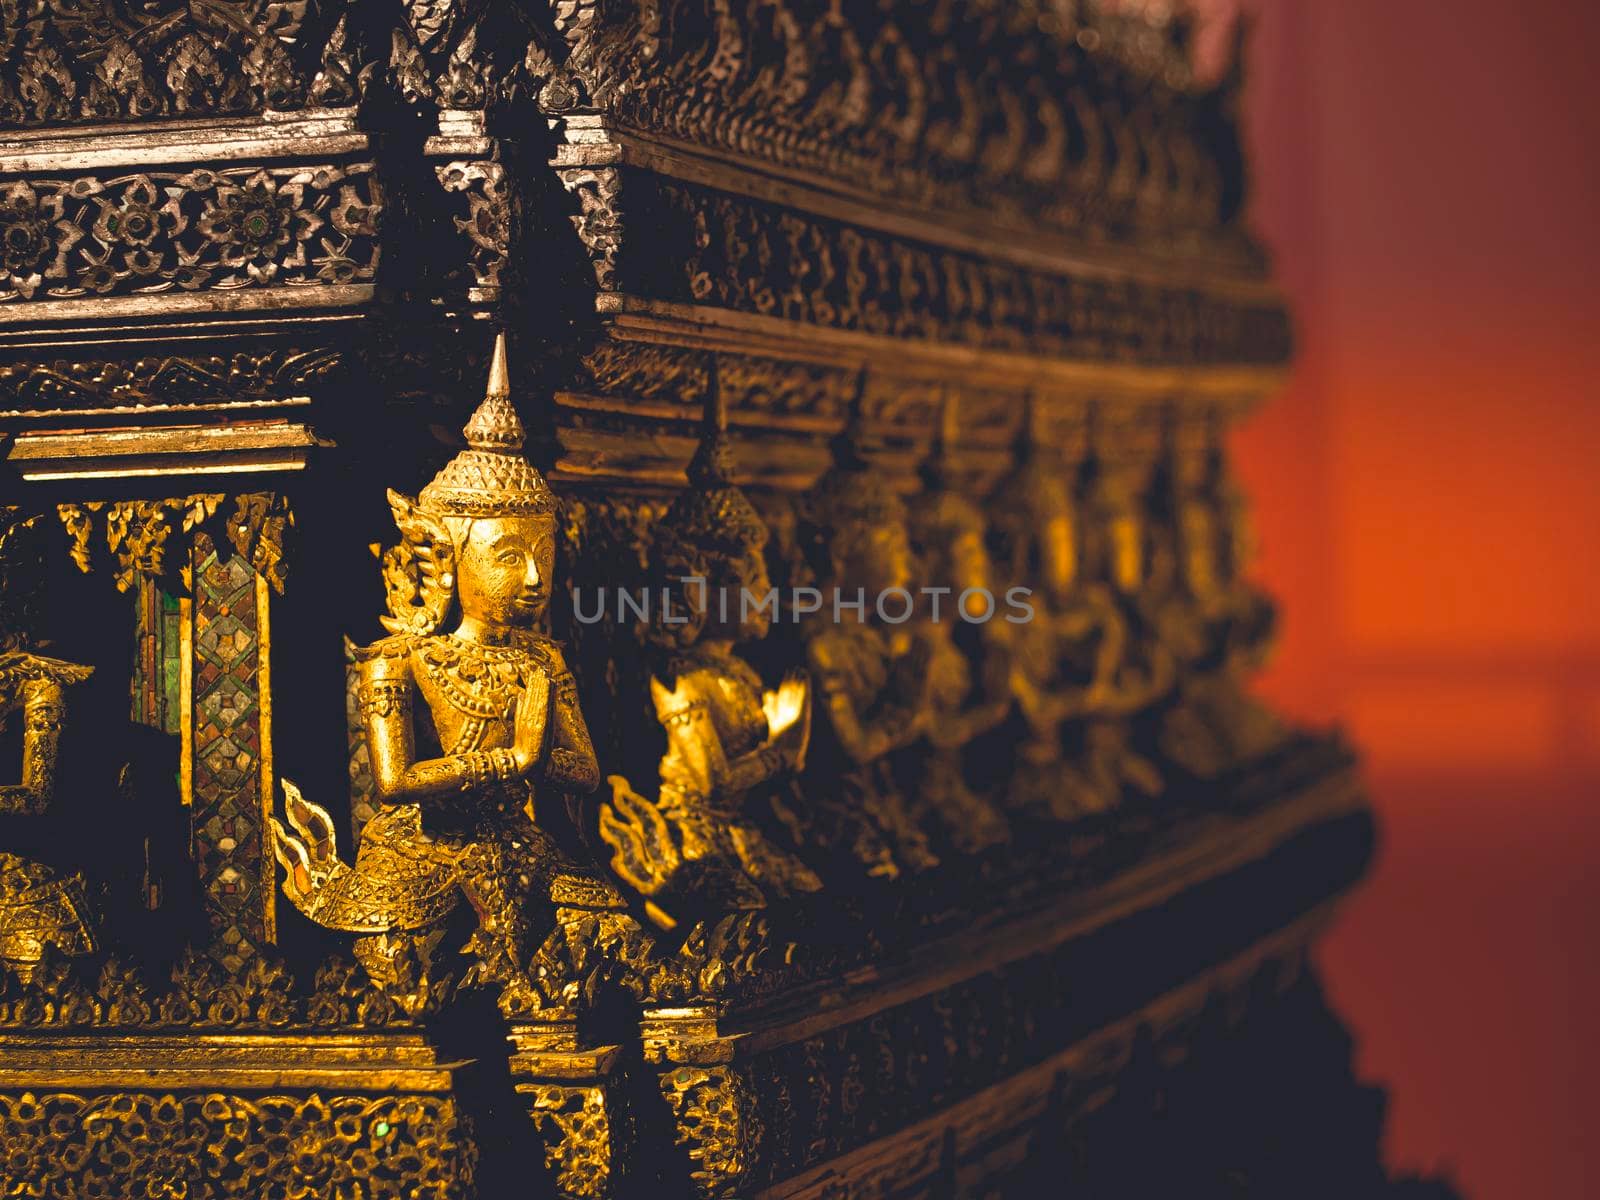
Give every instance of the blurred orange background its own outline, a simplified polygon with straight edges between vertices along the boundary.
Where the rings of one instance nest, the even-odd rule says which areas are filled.
[[[1600,981],[1589,926],[1600,892],[1600,556],[1590,546],[1600,522],[1600,268],[1596,232],[1600,106],[1594,81],[1600,14],[1595,5],[1477,0],[1256,0],[1246,111],[1255,160],[1254,216],[1297,317],[1298,360],[1290,389],[1253,417],[1236,440],[1240,474],[1254,496],[1263,549],[1258,574],[1284,605],[1285,641],[1261,689],[1301,717],[1344,724],[1363,751],[1384,835],[1377,864],[1321,951],[1332,1001],[1357,1034],[1359,1074],[1391,1089],[1388,1159],[1394,1169],[1443,1169],[1475,1200],[1595,1196],[1586,1149],[1598,1128],[1600,1072],[1588,1018],[1600,1012]]]

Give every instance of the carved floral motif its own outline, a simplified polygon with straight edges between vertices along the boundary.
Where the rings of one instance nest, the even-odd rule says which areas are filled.
[[[217,492],[165,499],[108,502],[96,501],[58,505],[57,513],[70,539],[69,553],[82,572],[89,573],[95,564],[94,532],[98,524],[104,531],[104,545],[117,562],[114,577],[119,591],[132,591],[140,577],[160,577],[167,570],[166,545],[173,532],[206,534],[206,527],[218,513],[227,497]],[[228,540],[250,565],[264,574],[281,594],[288,573],[284,543],[293,526],[293,516],[280,494],[238,494],[224,528]]]
[[[591,259],[597,286],[602,290],[614,290],[618,285],[617,262],[623,243],[624,230],[621,205],[622,172],[615,168],[570,169],[559,172],[563,186],[577,199],[579,211],[569,218]]]
[[[0,977],[0,1028],[44,1030],[91,1028],[143,1029],[173,1027],[239,1030],[375,1029],[403,1025],[404,1017],[383,994],[370,986],[356,963],[334,956],[317,967],[308,989],[279,960],[260,954],[235,973],[227,971],[208,955],[188,951],[177,961],[164,984],[155,987],[140,969],[112,955],[95,964],[47,953],[29,979]]]
[[[384,203],[370,164],[277,167],[139,173],[115,177],[33,178],[0,184],[0,264],[5,268],[0,303],[113,294],[227,290],[271,284],[308,285],[371,282],[378,267],[377,225]]]
[[[707,1200],[730,1200],[743,1194],[757,1167],[764,1128],[744,1073],[730,1066],[680,1066],[665,1071],[659,1083],[674,1117],[678,1145],[685,1150],[692,1164],[690,1172],[696,1195]]]
[[[167,355],[125,360],[33,360],[0,366],[0,408],[44,412],[105,407],[176,407],[204,403],[268,403],[298,394],[337,369],[342,359],[338,351],[293,349],[264,352],[237,352],[225,355]]]
[[[0,1185],[9,1195],[129,1195],[128,1186],[137,1180],[139,1195],[180,1200],[273,1195],[300,1198],[364,1195],[425,1200],[453,1200],[470,1190],[475,1169],[475,1146],[451,1096],[396,1096],[125,1092],[89,1094],[56,1091],[0,1094],[0,1137],[8,1150],[0,1165]]]
[[[516,192],[509,181],[503,164],[490,161],[451,161],[435,167],[438,180],[445,193],[460,197],[464,214],[450,217],[467,248],[467,259],[475,288],[493,290],[477,298],[492,299],[507,280],[503,278],[509,259],[513,229]]]
[[[624,1137],[625,1119],[616,1110],[603,1084],[537,1082],[517,1085],[545,1144],[545,1160],[559,1197],[597,1200],[617,1194],[615,1184],[627,1147],[618,1144]]]

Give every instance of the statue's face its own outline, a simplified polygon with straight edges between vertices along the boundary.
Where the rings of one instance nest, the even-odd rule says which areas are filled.
[[[735,557],[717,560],[710,570],[710,578],[703,596],[706,609],[704,621],[699,634],[700,638],[723,637],[739,642],[760,640],[766,636],[770,628],[771,612],[763,603],[771,586],[763,547],[750,547]],[[697,602],[702,598],[697,588],[689,588],[691,602]]]
[[[869,608],[874,604],[876,595],[894,588],[909,589],[912,577],[912,557],[908,534],[903,521],[894,521],[861,529],[849,538],[849,550],[838,564],[837,586],[847,590],[861,588],[866,591]]]
[[[982,534],[976,530],[964,530],[955,536],[949,548],[949,578],[946,582],[953,588],[958,596],[970,589],[980,589],[993,593],[991,565]],[[980,596],[972,596],[968,605],[970,618],[982,619],[987,617],[985,600]]]
[[[1046,594],[1055,602],[1064,602],[1070,594],[1077,574],[1077,547],[1070,513],[1058,512],[1046,520],[1039,534],[1040,562]]]
[[[1125,593],[1135,593],[1141,585],[1142,569],[1141,530],[1138,520],[1131,512],[1122,511],[1112,517],[1109,524],[1109,535],[1111,554],[1112,579],[1118,589]]]
[[[464,616],[499,626],[527,626],[535,622],[547,608],[552,589],[556,530],[553,516],[514,516],[473,519],[456,551],[457,595]]]
[[[737,627],[737,641],[755,641],[764,638],[770,630],[771,613],[763,603],[771,587],[764,547],[751,547],[738,559],[734,561],[728,607],[731,620]]]
[[[1184,553],[1184,567],[1186,579],[1191,592],[1199,596],[1210,596],[1215,592],[1217,583],[1216,535],[1209,510],[1201,503],[1191,502],[1183,505],[1180,515]]]

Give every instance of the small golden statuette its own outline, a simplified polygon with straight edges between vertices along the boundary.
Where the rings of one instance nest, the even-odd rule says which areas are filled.
[[[1161,744],[1164,754],[1196,776],[1212,779],[1235,766],[1272,751],[1289,736],[1282,722],[1248,694],[1247,678],[1264,663],[1276,636],[1276,613],[1271,601],[1251,584],[1244,572],[1253,552],[1253,536],[1245,499],[1229,473],[1219,430],[1212,429],[1203,448],[1193,449],[1181,444],[1175,432],[1169,438],[1164,464],[1166,503],[1176,561],[1175,577],[1157,609],[1164,641],[1173,646],[1183,673],[1178,699],[1164,715]]]
[[[550,894],[575,874],[535,818],[552,793],[593,791],[599,772],[572,678],[557,643],[537,631],[555,586],[556,499],[537,470],[521,454],[525,432],[510,402],[504,336],[496,342],[487,394],[463,430],[468,444],[413,500],[392,490],[388,495],[403,541],[384,558],[390,636],[359,652],[359,702],[369,739],[379,813],[365,826],[353,868],[336,855],[332,818],[285,780],[287,828],[274,820],[276,853],[286,872],[284,891],[297,907],[320,926],[359,934],[354,953],[374,979],[412,1013],[438,1003],[448,985],[436,956],[448,919],[466,896],[477,916],[469,948],[477,958],[468,979],[502,985],[501,1006],[522,1013],[548,1005],[530,962],[554,917]]]
[[[1030,588],[1033,619],[1011,626],[1009,680],[1024,729],[1008,791],[1009,802],[1022,816],[1063,822],[1110,809],[1119,802],[1124,781],[1121,741],[1130,694],[1122,688],[1128,674],[1129,628],[1112,580],[1137,588],[1138,530],[1129,511],[1106,512],[1104,525],[1082,519],[1093,511],[1057,459],[1038,442],[1036,404],[1028,397],[1014,466],[989,501],[991,545],[995,558],[1011,579]],[[1084,468],[1085,478],[1099,478],[1092,463]]]
[[[766,637],[771,621],[765,549],[769,531],[742,491],[731,483],[731,461],[721,389],[713,368],[701,443],[688,468],[690,486],[675,498],[655,531],[649,553],[652,607],[649,626],[650,711],[665,736],[665,750],[653,772],[659,785],[653,800],[640,795],[624,775],[608,776],[613,798],[600,809],[600,832],[612,850],[611,869],[649,899],[646,908],[659,924],[675,925],[678,904],[714,911],[755,908],[822,889],[821,881],[805,863],[775,844],[753,812],[763,793],[804,764],[810,730],[810,690],[803,676],[787,677],[776,690],[764,690],[760,676],[736,653],[739,645]]]
[[[988,552],[984,514],[964,492],[953,459],[959,417],[956,399],[947,389],[941,399],[939,426],[921,472],[925,487],[911,504],[910,526],[912,547],[930,594],[943,599],[942,609],[931,605],[919,612],[912,635],[925,644],[929,675],[929,702],[934,711],[921,743],[905,753],[909,790],[939,830],[946,845],[961,854],[979,853],[1010,841],[1011,831],[1005,818],[989,797],[968,784],[967,747],[998,728],[1012,710],[1009,680],[1011,635],[1015,626],[1001,614],[997,578]]]
[[[91,677],[93,668],[37,654],[32,632],[43,563],[23,547],[29,543],[36,518],[22,518],[15,509],[0,510],[0,731],[19,713],[22,719],[19,782],[0,784],[0,902],[0,960],[23,980],[32,979],[48,947],[67,957],[91,954],[98,948],[82,873],[50,864],[64,843],[71,844],[73,833],[50,825],[57,787],[60,741],[67,719],[67,690]]]
[[[817,691],[822,721],[806,789],[815,837],[881,879],[937,868],[940,861],[894,773],[897,754],[922,738],[935,720],[929,643],[912,635],[910,616],[916,601],[905,502],[864,454],[863,373],[845,432],[833,443],[834,462],[799,501],[798,531],[818,584],[821,605],[801,623],[807,665]]]

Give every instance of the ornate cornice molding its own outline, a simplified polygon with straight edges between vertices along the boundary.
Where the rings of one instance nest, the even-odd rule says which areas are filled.
[[[1010,221],[1111,241],[1199,237],[1246,272],[1261,269],[1259,254],[1234,225],[1244,184],[1232,117],[1240,76],[1230,70],[1214,85],[1196,82],[1188,57],[1189,22],[1170,13],[1117,12],[1094,3],[926,4],[827,6],[791,0],[751,9],[715,2],[664,8],[652,0],[636,0],[605,10],[591,5],[561,6],[562,53],[528,57],[544,110],[560,118],[570,145],[595,143],[595,117],[616,128],[862,188],[879,197],[931,212],[999,214]]]
[[[77,417],[112,416],[138,410],[183,410],[191,413],[304,407],[310,403],[308,389],[337,370],[343,357],[335,350],[272,349],[212,355],[157,353],[130,360],[93,355],[47,358],[0,365],[0,410],[9,419],[42,419],[70,414]]]
[[[314,6],[299,0],[155,0],[149,3],[115,0],[69,3],[62,0],[6,0],[0,35],[0,125],[21,126],[172,116],[228,114],[351,102],[358,93],[362,73],[349,52],[350,32],[340,4]]]
[[[31,304],[115,295],[147,297],[155,308],[161,295],[282,287],[370,285],[376,278],[379,260],[377,226],[385,204],[370,164],[224,167],[19,179],[0,186],[0,321],[19,319],[13,311]]]
[[[1197,365],[1214,362],[1280,364],[1290,356],[1288,316],[1277,293],[1267,286],[1217,287],[1097,270],[1058,270],[1049,261],[1029,267],[1007,257],[948,247],[664,177],[630,168],[566,168],[559,173],[581,207],[573,222],[591,257],[600,313],[617,311],[612,292],[647,300],[728,310],[819,327],[887,336],[909,342],[944,343],[1063,359]]]
[[[1029,215],[983,207],[935,207],[916,200],[883,195],[870,176],[831,177],[809,170],[763,161],[735,151],[625,127],[606,118],[575,116],[560,122],[565,138],[551,163],[565,178],[589,175],[616,180],[628,168],[797,210],[815,216],[1016,264],[1070,274],[1194,286],[1221,294],[1260,297],[1275,292],[1256,252],[1240,255],[1238,246],[1220,245],[1196,231],[1156,232],[1128,243],[1095,236],[1091,227],[1045,230]]]
[[[1029,0],[1006,6],[902,0],[890,6],[829,5],[793,0],[746,8],[715,0],[663,7],[658,0],[534,4],[448,2],[377,9],[337,1],[315,7],[278,0],[130,3],[126,0],[8,0],[6,31],[0,38],[0,126],[35,127],[106,121],[306,112],[360,103],[385,120],[402,109],[544,112],[571,145],[592,142],[595,122],[857,187],[885,201],[929,212],[999,215],[1003,222],[1113,242],[1165,240],[1194,249],[1195,239],[1245,273],[1260,268],[1259,255],[1235,224],[1244,185],[1233,112],[1240,79],[1235,69],[1213,84],[1196,81],[1190,60],[1191,20],[1179,14],[1078,0]]]
[[[1235,420],[1284,384],[1283,367],[1230,364],[1178,367],[1071,361],[932,343],[916,343],[858,332],[805,330],[778,319],[615,297],[617,310],[606,317],[605,337],[584,351],[568,384],[555,392],[555,422],[561,450],[551,478],[592,485],[610,481],[678,486],[696,441],[696,418],[715,361],[737,444],[737,478],[745,484],[789,490],[807,487],[829,462],[828,441],[842,430],[863,366],[869,366],[862,406],[883,467],[905,488],[916,487],[916,465],[935,429],[941,391],[958,399],[961,420],[949,439],[976,481],[993,480],[1009,465],[1026,397],[1032,396],[1041,439],[1050,445],[1081,448],[1087,411],[1094,406],[1103,432],[1119,456],[1155,457],[1163,415],[1171,411],[1197,421]]]

